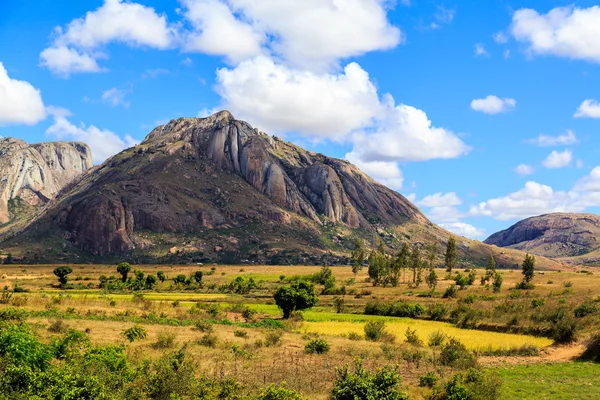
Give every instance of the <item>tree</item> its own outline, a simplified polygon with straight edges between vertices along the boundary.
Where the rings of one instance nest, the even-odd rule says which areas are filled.
[[[374,286],[376,286],[380,283],[384,283],[384,278],[388,276],[389,272],[389,261],[387,256],[382,242],[380,242],[377,250],[372,251],[369,257],[369,263],[368,274],[372,281]]]
[[[117,265],[117,272],[122,275],[121,276],[122,282],[126,282],[128,274],[131,270],[131,266],[128,262],[124,262]]]
[[[496,262],[494,256],[495,255],[491,255],[486,266],[484,279],[482,279],[482,283],[490,281],[495,275],[496,271]]]
[[[400,389],[401,378],[398,371],[388,366],[377,370],[371,373],[364,368],[361,360],[357,359],[352,372],[347,364],[344,368],[338,368],[337,371],[338,376],[333,386],[330,399],[335,400],[408,400],[409,396]]]
[[[531,282],[534,276],[535,258],[534,256],[527,254],[524,260],[522,265],[523,283],[527,285]]]
[[[281,287],[275,292],[274,299],[277,306],[282,310],[284,319],[288,319],[293,311],[298,311],[311,308],[317,304],[318,300],[312,283],[305,281],[297,281],[286,287]]]
[[[410,267],[412,271],[413,275],[413,279],[412,280],[413,284],[417,284],[417,277],[418,271],[420,271],[422,267],[422,262],[420,249],[417,247],[415,248],[414,248],[411,254],[410,261]]]
[[[187,279],[187,277],[183,274],[179,274],[173,279],[175,284],[178,285],[182,285],[186,283]]]
[[[396,287],[399,281],[401,273],[408,268],[411,253],[408,244],[404,242],[401,249],[397,255],[393,263],[392,270],[392,285]]]
[[[438,281],[438,277],[436,272],[435,269],[431,268],[426,278],[426,282],[428,286],[431,289],[432,293],[435,289],[437,285]]]
[[[428,268],[432,270],[435,266],[435,261],[437,257],[438,251],[438,247],[437,243],[434,243],[427,246],[427,256]]]
[[[157,282],[157,278],[153,275],[149,275],[146,277],[145,284],[146,289],[153,289]]]
[[[63,286],[67,284],[68,280],[68,275],[72,273],[73,272],[72,268],[65,266],[61,266],[56,268],[55,268],[53,272],[58,278],[60,285]]]
[[[354,245],[354,249],[351,254],[352,260],[352,271],[355,277],[362,270],[365,258],[365,251],[361,240],[356,237]]]
[[[452,270],[456,265],[456,242],[455,237],[451,236],[448,241],[446,251],[445,258],[445,262],[446,268],[448,272],[452,272]]]
[[[493,278],[492,283],[493,291],[495,292],[499,292],[501,288],[503,281],[502,275],[501,274],[496,272]]]
[[[166,276],[164,272],[162,271],[158,271],[157,273],[157,277],[160,282],[164,282],[166,280]]]
[[[196,271],[192,274],[192,278],[197,282],[195,283],[201,283],[201,282],[203,278],[203,272],[201,271]]]

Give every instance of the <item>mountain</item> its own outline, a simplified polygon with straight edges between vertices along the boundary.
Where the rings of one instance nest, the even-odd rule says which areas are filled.
[[[64,142],[42,143],[29,145],[22,140],[11,138],[0,138],[0,228],[6,228],[10,225],[17,223],[31,211],[42,206],[52,199],[59,191],[92,166],[92,160],[90,148],[82,143],[68,143]]]
[[[180,118],[154,129],[140,145],[126,150],[85,173],[53,200],[26,229],[16,231],[1,244],[2,249],[26,260],[97,261],[127,258],[135,262],[237,262],[245,260],[276,263],[299,262],[321,263],[327,256],[329,262],[343,262],[357,236],[374,246],[382,239],[390,250],[398,249],[403,241],[424,245],[431,243],[445,244],[451,234],[432,223],[416,207],[400,194],[374,181],[349,162],[311,152],[255,129],[246,122],[235,120],[229,112],[223,111],[206,118]],[[502,251],[461,237],[457,251],[465,262],[484,264],[491,253],[498,252],[499,262],[511,266],[521,261],[523,254],[517,251]],[[557,263],[547,260],[548,267],[557,267]]]
[[[526,251],[538,255],[557,258],[566,257],[575,257],[588,254],[600,248],[600,217],[594,214],[574,213],[551,213],[522,220],[509,228],[491,235],[484,243],[501,247],[506,247]]]

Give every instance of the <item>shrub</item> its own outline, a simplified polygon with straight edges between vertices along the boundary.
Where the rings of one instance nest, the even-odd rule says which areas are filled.
[[[343,298],[341,297],[335,297],[333,300],[335,311],[336,309],[336,313],[343,313],[345,305],[345,302]]]
[[[441,320],[447,314],[448,310],[446,306],[444,304],[440,303],[437,303],[429,305],[427,312],[428,315],[431,320]]]
[[[416,330],[412,330],[408,327],[405,333],[406,341],[407,342],[415,346],[419,347],[423,346],[423,342],[418,336],[416,333]]]
[[[125,330],[121,332],[121,335],[125,337],[130,343],[135,341],[137,340],[141,340],[147,338],[147,331],[143,326],[139,325],[136,325],[132,327]]]
[[[234,332],[234,336],[246,339],[248,338],[248,334],[245,330],[237,329]]]
[[[254,317],[254,316],[257,312],[257,311],[246,306],[242,312],[242,315],[246,321],[251,321]]]
[[[563,282],[563,287],[567,288],[571,288],[573,285],[574,284],[570,281],[567,281]]]
[[[440,361],[442,365],[463,369],[474,367],[477,365],[476,357],[459,341],[453,338],[450,338],[449,342],[443,346],[440,355]]]
[[[348,365],[342,368],[337,369],[338,376],[334,384],[331,394],[331,400],[360,400],[364,399],[393,400],[408,400],[408,395],[400,391],[401,378],[397,371],[389,367],[376,370],[373,374],[364,369],[360,360],[356,360],[353,372]]]
[[[496,400],[500,398],[501,383],[495,375],[489,374],[484,374],[480,371],[475,369],[470,369],[465,375],[461,374],[455,374],[444,386],[442,391],[436,390],[429,399],[432,400],[476,400],[480,399],[491,400]]]
[[[597,333],[591,337],[586,343],[586,349],[580,357],[580,359],[588,361],[600,362],[600,333]]]
[[[215,335],[211,333],[206,333],[208,334],[203,335],[201,339],[197,343],[203,346],[213,348],[217,346],[218,341],[218,337]]]
[[[53,273],[58,277],[59,282],[61,286],[65,286],[67,284],[68,280],[68,275],[72,273],[73,272],[72,268],[66,266],[62,266],[54,269]]]
[[[475,294],[470,294],[466,296],[462,299],[462,301],[463,303],[468,304],[472,304],[476,301],[477,297]]]
[[[535,308],[540,309],[545,303],[545,299],[541,298],[539,299],[533,299],[531,302],[532,307]]]
[[[122,275],[121,276],[122,282],[126,282],[127,280],[128,273],[131,271],[131,267],[129,263],[123,262],[124,263],[120,263],[117,267],[117,272]]]
[[[51,323],[47,329],[49,332],[54,333],[66,333],[69,327],[62,319],[58,319]]]
[[[451,298],[455,297],[457,292],[456,286],[457,285],[453,284],[449,286],[448,286],[445,291],[443,295],[443,298]]]
[[[562,317],[559,321],[555,323],[552,329],[552,337],[556,343],[563,344],[570,343],[574,342],[577,338],[577,327],[576,322],[572,319],[568,317]]]
[[[419,377],[419,386],[421,387],[425,387],[432,388],[436,385],[438,381],[438,376],[433,372],[431,371],[426,373],[426,374]]]
[[[349,340],[356,341],[362,340],[363,338],[361,335],[355,332],[349,332],[347,336]]]
[[[443,344],[447,337],[447,335],[441,331],[437,330],[439,331],[432,332],[429,336],[428,341],[428,346],[432,348],[439,347]]]
[[[194,329],[198,330],[205,333],[209,333],[213,332],[214,329],[212,324],[207,322],[201,321],[196,321],[194,324]]]
[[[155,349],[165,349],[172,348],[175,343],[176,334],[174,332],[168,331],[163,330],[158,333],[156,342],[151,345]]]
[[[265,389],[262,390],[258,395],[255,400],[303,400],[302,396],[298,393],[293,390],[285,388],[284,386],[276,386],[272,384]]]
[[[321,339],[313,339],[306,344],[305,348],[305,352],[308,354],[324,354],[330,351],[330,346],[325,340]]]
[[[385,321],[368,321],[364,326],[365,338],[370,341],[378,341],[384,336],[385,332]]]
[[[265,344],[267,347],[271,347],[275,346],[279,344],[283,335],[283,332],[279,331],[268,331],[265,336]]]
[[[502,286],[503,280],[503,278],[501,274],[497,272],[493,277],[492,283],[493,291],[496,293],[500,291]]]
[[[598,307],[593,303],[584,303],[580,305],[574,310],[574,313],[575,317],[580,318],[584,317],[588,315],[596,313],[598,311]]]

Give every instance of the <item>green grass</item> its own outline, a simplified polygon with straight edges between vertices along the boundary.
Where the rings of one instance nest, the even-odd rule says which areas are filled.
[[[600,364],[575,362],[571,363],[523,365],[510,367],[498,368],[497,371],[503,382],[502,394],[501,398],[508,400],[525,400],[529,399],[540,400],[591,400],[600,398]]]

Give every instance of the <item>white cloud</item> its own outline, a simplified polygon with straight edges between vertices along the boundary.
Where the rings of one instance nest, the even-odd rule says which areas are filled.
[[[102,130],[92,125],[88,127],[82,124],[78,127],[70,123],[63,112],[54,114],[54,123],[46,130],[46,134],[56,137],[59,140],[71,140],[83,142],[89,145],[92,151],[93,159],[94,163],[97,164],[102,162],[109,157],[121,151],[126,148],[134,146],[139,142],[127,134],[124,138],[108,130]]]
[[[113,107],[121,105],[126,108],[131,104],[125,100],[126,95],[130,92],[128,90],[120,89],[114,87],[106,90],[102,93],[102,100],[108,103]]]
[[[552,151],[542,163],[543,166],[549,169],[556,169],[565,167],[571,163],[572,159],[572,152],[569,150],[565,150],[562,152]]]
[[[9,124],[20,124],[33,125],[46,118],[46,111],[42,99],[40,91],[28,82],[10,78],[2,62],[0,62],[0,125]]]
[[[144,46],[160,49],[166,49],[173,45],[175,34],[173,29],[168,25],[166,17],[157,14],[153,8],[144,6],[140,4],[121,0],[105,0],[104,4],[95,10],[86,13],[84,17],[73,20],[64,28],[56,27],[54,33],[54,42],[50,47],[42,51],[40,55],[41,64],[45,66],[58,75],[67,76],[72,73],[89,72],[99,72],[103,70],[97,63],[97,59],[105,56],[98,48],[112,42],[120,42],[133,47]]]
[[[462,200],[457,196],[455,192],[444,193],[436,193],[425,197],[421,200],[416,203],[417,205],[427,207],[435,207],[456,206],[462,204]]]
[[[314,138],[342,139],[350,132],[370,125],[374,116],[378,113],[381,107],[375,86],[370,82],[368,73],[355,63],[348,64],[341,73],[333,74],[322,74],[294,69],[278,64],[266,57],[259,57],[245,62],[232,69],[225,68],[217,70],[217,90],[223,100],[223,105],[239,118],[251,120],[253,124],[266,131],[275,133],[298,132]]]
[[[580,169],[584,167],[584,164],[582,160],[580,159],[579,158],[576,162],[576,167]]]
[[[401,189],[403,185],[404,179],[402,172],[396,162],[384,162],[380,161],[364,162],[359,159],[353,158],[353,154],[348,154],[347,159],[361,169],[365,173],[382,184],[392,189],[397,190]]]
[[[600,35],[600,6],[585,8],[570,6],[567,7],[558,7],[551,10],[546,14],[541,14],[532,9],[519,9],[513,15],[512,24],[510,28],[511,33],[515,39],[527,44],[529,54],[551,55],[575,59],[581,59],[600,63],[600,43],[598,39]]]
[[[539,134],[537,138],[531,139],[526,142],[537,145],[541,147],[558,146],[568,146],[579,143],[575,133],[571,130],[567,130],[565,134],[557,136],[551,136],[543,134]]]
[[[142,74],[142,78],[145,79],[153,79],[158,77],[161,75],[165,75],[170,73],[171,72],[167,69],[161,68],[156,68],[152,69],[148,69]]]
[[[446,223],[440,224],[441,227],[447,230],[457,234],[468,238],[475,239],[481,238],[485,236],[485,231],[474,226],[463,222],[455,222],[453,223]]]
[[[493,38],[496,43],[500,44],[504,44],[508,42],[508,39],[505,33],[501,31],[494,34],[493,33]]]
[[[457,222],[465,215],[457,207],[451,206],[442,206],[438,207],[433,207],[426,213],[429,219],[437,223],[442,223]]]
[[[597,100],[593,99],[585,99],[582,103],[574,115],[575,118],[585,118],[583,117],[592,118],[600,118],[600,104]]]
[[[489,54],[486,49],[484,45],[482,43],[478,43],[474,45],[474,53],[476,57],[483,56],[489,56]]]
[[[184,14],[194,27],[194,31],[187,33],[183,50],[193,52],[201,52],[206,54],[226,56],[232,62],[236,63],[261,54],[262,50],[262,44],[266,41],[267,37],[264,32],[244,21],[237,19],[229,5],[220,0],[183,0],[183,5],[187,8]]]
[[[447,9],[443,6],[438,6],[437,9],[438,10],[434,15],[436,19],[437,20],[442,23],[450,23],[453,21],[456,14],[456,10],[454,9]]]
[[[529,175],[534,173],[534,169],[531,165],[523,164],[519,164],[514,170],[517,174],[522,175]]]
[[[452,132],[443,128],[434,127],[424,111],[402,104],[395,107],[391,96],[386,99],[386,104],[382,114],[377,119],[375,128],[355,134],[352,140],[354,144],[352,152],[353,157],[366,161],[422,161],[434,159],[447,159],[456,158],[470,152],[471,148]]]
[[[504,98],[502,99],[493,95],[489,95],[485,98],[481,99],[474,99],[471,103],[471,107],[473,110],[482,112],[488,114],[495,114],[507,112],[514,110],[516,106],[516,101],[511,98]]]
[[[241,19],[252,25],[254,29],[266,35],[271,39],[267,46],[269,50],[293,65],[314,70],[323,69],[335,64],[341,59],[366,53],[370,51],[392,49],[402,41],[402,32],[387,20],[386,2],[381,0],[306,0],[302,1],[292,0],[227,0],[233,11],[241,15]]]
[[[506,49],[503,54],[505,59],[511,58],[510,57],[511,51],[508,49]]]

